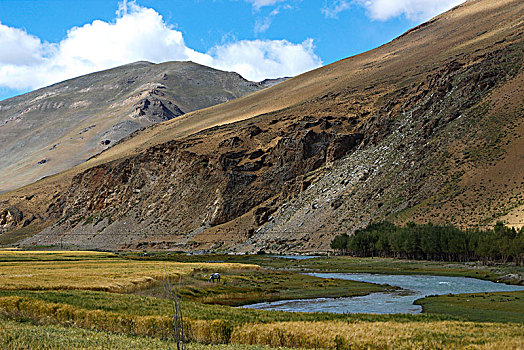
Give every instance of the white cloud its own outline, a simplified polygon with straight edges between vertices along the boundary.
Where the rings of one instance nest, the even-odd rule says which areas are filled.
[[[40,40],[36,37],[28,34],[24,31],[19,29],[9,27],[0,23],[0,49],[0,64],[15,64],[20,63],[28,65],[37,63],[42,55],[44,50],[44,46]]]
[[[286,1],[284,0],[246,0],[247,2],[252,3],[254,8],[258,9],[265,6],[270,6],[274,5],[279,2]]]
[[[252,3],[256,13],[261,12],[260,8],[264,6],[273,6],[273,9],[266,11],[267,14],[264,17],[260,17],[255,20],[254,31],[255,34],[265,33],[270,27],[272,23],[274,18],[280,14],[282,10],[292,10],[296,8],[293,5],[285,3],[274,6],[278,3],[283,2],[287,0],[246,0],[247,2]],[[298,0],[294,0],[295,3]]]
[[[80,75],[140,60],[159,62],[171,60],[189,60],[223,70],[236,71],[249,80],[258,80],[273,77],[296,75],[319,66],[323,62],[315,55],[312,39],[296,45],[285,40],[263,41],[259,40],[234,42],[215,47],[206,53],[195,51],[187,46],[181,32],[166,24],[161,15],[152,9],[141,7],[133,3],[122,3],[115,22],[94,21],[81,27],[70,28],[65,39],[55,44],[47,43],[21,30],[0,24],[0,88],[20,89],[37,88]]]
[[[338,13],[350,8],[351,4],[350,1],[346,0],[334,0],[328,5],[326,4],[321,10],[321,11],[326,17],[331,18],[337,18]]]
[[[315,55],[313,40],[309,39],[300,44],[294,44],[284,40],[258,40],[250,41],[246,40],[215,47],[211,52],[213,59],[213,66],[217,67],[224,70],[231,70],[239,73],[243,76],[257,81],[266,78],[273,78],[287,76],[293,76],[320,66],[322,63],[319,57]]]
[[[254,30],[255,34],[258,34],[266,32],[270,27],[273,21],[274,17],[275,17],[280,14],[281,10],[291,10],[294,8],[290,5],[287,4],[285,5],[278,6],[271,11],[267,16],[262,18],[258,18],[255,22]]]
[[[332,0],[321,10],[326,17],[336,17],[338,13],[350,8],[354,4],[365,7],[371,19],[384,21],[393,18],[403,16],[412,21],[425,21],[458,5],[466,1],[464,0]]]
[[[272,23],[272,18],[273,17],[269,16],[261,19],[260,18],[255,21],[254,31],[256,35],[257,34],[258,34],[266,32],[270,27]]]

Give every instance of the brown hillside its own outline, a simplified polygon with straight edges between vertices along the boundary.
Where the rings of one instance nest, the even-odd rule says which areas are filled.
[[[523,222],[524,188],[523,126],[524,98],[523,93],[524,4],[517,0],[478,0],[468,2],[410,31],[387,45],[299,76],[273,87],[224,104],[188,114],[137,133],[77,168],[3,196],[4,206],[35,217],[34,222],[23,228],[23,219],[10,221],[17,229],[3,235],[5,241],[33,233],[30,228],[57,222],[23,244],[54,244],[61,240],[66,244],[88,247],[145,247],[188,249],[229,249],[243,251],[324,251],[335,234],[351,231],[374,220],[451,222],[460,225],[490,225],[499,217]],[[33,199],[19,199],[34,194]]]

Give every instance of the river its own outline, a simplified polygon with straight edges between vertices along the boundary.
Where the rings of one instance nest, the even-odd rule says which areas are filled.
[[[301,312],[357,313],[374,313],[378,314],[407,313],[415,314],[422,312],[422,306],[412,304],[416,300],[431,295],[459,294],[466,293],[499,292],[520,291],[524,290],[524,286],[514,286],[471,278],[418,275],[385,275],[361,273],[311,273],[310,275],[322,278],[332,278],[390,285],[400,287],[400,290],[389,293],[374,293],[359,297],[325,298],[294,300],[286,300],[248,305],[243,307],[256,309]]]

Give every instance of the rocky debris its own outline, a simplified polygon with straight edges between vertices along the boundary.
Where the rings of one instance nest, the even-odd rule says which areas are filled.
[[[259,149],[255,151],[250,154],[249,155],[249,159],[254,160],[252,159],[256,159],[260,157],[265,154],[265,152]]]
[[[85,128],[81,130],[78,134],[83,134],[87,132],[96,127],[96,124],[92,124],[94,125],[90,125],[90,126]]]
[[[1,229],[5,230],[15,226],[23,220],[23,214],[20,210],[15,207],[10,207],[0,211],[0,229]]]
[[[307,178],[297,177],[294,182],[288,181],[282,190],[282,206],[272,214],[272,220],[264,222],[240,249],[295,252],[329,249],[329,242],[334,234],[349,233],[371,222],[391,217],[435,194],[445,181],[446,175],[443,170],[431,171],[439,161],[440,154],[456,140],[459,133],[466,128],[470,133],[474,127],[470,123],[480,116],[476,113],[471,114],[471,120],[466,119],[468,109],[486,95],[478,79],[470,80],[471,72],[479,68],[499,70],[491,64],[478,62],[475,67],[451,63],[436,81],[430,74],[431,90],[416,98],[404,100],[402,96],[408,92],[401,88],[398,93],[399,98],[396,103],[384,102],[389,106],[383,110],[382,114],[372,115],[362,125],[354,141],[341,135],[331,141],[326,159],[339,159],[331,166],[320,168]],[[408,108],[391,120],[387,120],[388,111],[403,101],[407,101],[403,108]],[[316,128],[320,125],[311,118],[303,120],[310,129]],[[419,132],[425,128],[422,123],[434,125],[430,132]],[[331,230],[323,234],[323,223],[328,223]],[[513,276],[507,276],[510,283],[521,283]],[[340,143],[346,146],[339,155],[336,151]],[[499,82],[504,81],[506,75],[502,73],[498,76]],[[465,118],[455,117],[458,109]],[[316,141],[321,138],[308,136],[308,140]],[[489,80],[494,74],[483,74]],[[306,182],[313,181],[307,186],[300,186]],[[468,95],[471,101],[464,102]]]
[[[335,210],[339,208],[344,202],[344,198],[341,196],[337,196],[330,204],[331,208]]]
[[[308,188],[311,183],[302,176],[326,164],[329,148],[333,154],[341,155],[345,152],[350,152],[359,137],[305,130],[278,140],[275,146],[266,151],[258,149],[248,153],[244,150],[230,151],[244,144],[244,140],[238,136],[229,137],[217,143],[227,151],[202,155],[187,150],[193,145],[199,144],[192,141],[172,142],[150,148],[145,153],[119,161],[98,166],[76,176],[67,194],[59,197],[49,208],[48,214],[60,219],[48,232],[68,231],[74,232],[96,224],[101,220],[86,220],[95,213],[106,218],[113,224],[100,228],[101,232],[133,216],[137,222],[131,230],[137,231],[164,226],[163,222],[177,222],[177,228],[186,232],[197,230],[203,225],[218,226],[236,219],[255,208],[253,221],[258,226],[266,222],[277,207],[277,201],[268,206],[257,207],[280,192],[285,187],[291,196]],[[259,129],[251,128],[255,133],[245,134],[246,139],[260,134]]]
[[[31,217],[25,220],[24,221],[22,227],[26,227],[30,225],[31,223],[37,219],[35,215],[32,215]]]
[[[253,218],[256,226],[260,226],[268,221],[268,220],[274,209],[264,206],[255,209]]]
[[[255,125],[251,125],[242,131],[242,133],[247,134],[248,138],[252,138],[264,132],[261,128]]]

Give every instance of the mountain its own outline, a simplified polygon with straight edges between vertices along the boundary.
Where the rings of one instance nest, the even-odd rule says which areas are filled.
[[[176,118],[185,113],[215,105],[259,90],[266,85],[248,81],[235,73],[220,71],[190,62],[170,62],[159,64],[139,62],[69,80],[29,93],[0,102],[0,157],[2,164],[0,171],[0,192],[26,185],[36,180],[68,169],[111,146],[134,131],[156,123]]]
[[[524,47],[524,3],[519,0],[471,0],[411,30],[386,45],[285,81],[277,85],[220,105],[193,112],[139,131],[84,163],[65,172],[0,196],[0,224],[5,227],[0,242],[18,242],[23,245],[56,244],[94,248],[144,248],[194,250],[206,249],[245,252],[304,252],[327,251],[332,237],[343,232],[349,233],[373,221],[453,223],[460,226],[489,226],[499,219],[518,225],[524,225],[524,72],[522,68]]]

